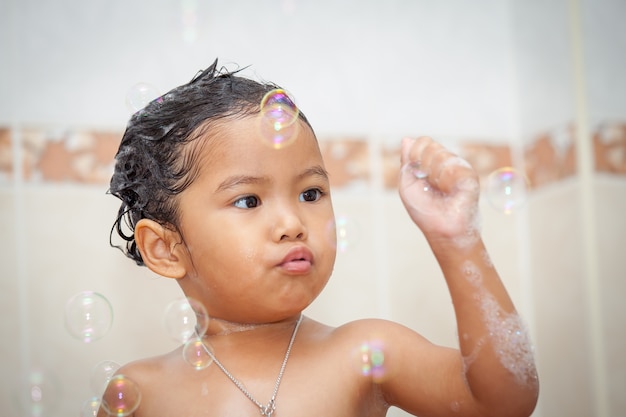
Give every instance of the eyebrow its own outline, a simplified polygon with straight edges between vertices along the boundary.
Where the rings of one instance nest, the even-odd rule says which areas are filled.
[[[259,177],[244,175],[235,175],[227,178],[222,182],[219,185],[216,189],[216,193],[222,191],[235,187],[239,185],[253,184],[257,184],[269,181],[267,177]]]
[[[216,192],[223,191],[240,185],[257,184],[271,181],[268,177],[260,177],[245,175],[235,175],[227,178],[218,185]],[[318,165],[306,169],[296,176],[299,181],[304,178],[313,176],[328,180],[328,172],[322,167]]]
[[[313,176],[321,177],[325,180],[329,179],[328,173],[322,166],[318,165],[305,169],[302,173],[298,175],[298,179],[302,179],[306,177]]]

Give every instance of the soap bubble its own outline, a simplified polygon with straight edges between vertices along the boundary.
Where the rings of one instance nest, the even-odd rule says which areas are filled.
[[[144,108],[148,104],[155,99],[159,98],[160,94],[156,87],[148,83],[141,82],[134,85],[127,91],[126,98],[126,104],[128,108],[133,114]]]
[[[260,104],[260,134],[264,141],[274,148],[279,149],[289,145],[295,139],[299,125],[298,123],[299,111],[293,100],[285,90],[281,89],[275,89],[265,94]]]
[[[268,122],[271,122],[275,131],[297,122],[299,111],[293,100],[287,92],[283,89],[274,89],[265,94],[260,104],[260,111],[269,117]]]
[[[93,392],[96,396],[101,396],[104,390],[117,370],[121,367],[119,364],[110,360],[106,360],[99,363],[92,369],[90,381],[90,385]]]
[[[509,214],[514,210],[523,205],[526,201],[528,190],[528,181],[524,174],[517,170],[511,167],[503,167],[492,172],[488,177],[486,182],[485,193],[487,199],[492,206],[497,210]]]
[[[99,397],[92,397],[84,402],[81,410],[80,417],[97,417],[101,402]]]
[[[206,331],[208,327],[209,317],[204,305],[195,299],[188,297],[184,297],[172,301],[165,308],[163,319],[163,325],[168,335],[175,340],[181,343],[185,343],[191,339],[195,335],[203,335]]]
[[[362,343],[356,352],[356,364],[358,372],[365,377],[371,377],[373,381],[378,383],[382,381],[386,375],[384,350],[381,342],[375,341],[371,341]]]
[[[327,227],[328,240],[331,245],[341,252],[345,252],[354,248],[358,242],[360,237],[359,228],[357,222],[348,216],[340,215],[335,218]]]
[[[17,386],[17,403],[23,413],[31,417],[43,417],[52,415],[58,406],[60,395],[60,385],[57,377],[52,372],[41,369],[33,369],[21,378]]]
[[[67,331],[75,338],[87,343],[100,339],[108,332],[112,324],[113,312],[111,305],[107,299],[101,294],[91,291],[83,291],[70,298],[66,304],[65,309],[65,323]]]
[[[192,339],[186,342],[183,351],[183,357],[185,361],[191,365],[197,370],[205,369],[213,363],[213,356],[214,350],[211,344],[202,340],[200,337]]]
[[[131,415],[138,408],[141,401],[141,393],[137,384],[131,379],[123,375],[117,375],[111,379],[106,389],[106,391],[102,399],[102,407],[105,412],[112,416],[123,417]]]

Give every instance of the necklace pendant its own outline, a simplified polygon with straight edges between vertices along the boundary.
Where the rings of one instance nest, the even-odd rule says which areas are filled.
[[[265,417],[271,417],[275,410],[275,403],[274,399],[271,399],[267,406],[260,406],[260,414]]]

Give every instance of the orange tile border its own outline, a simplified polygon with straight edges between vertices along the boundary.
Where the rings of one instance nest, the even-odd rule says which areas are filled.
[[[93,131],[67,131],[59,132],[46,129],[26,128],[21,131],[22,151],[22,178],[27,182],[36,182],[100,184],[108,182],[112,172],[113,160],[121,136],[116,133]],[[14,163],[12,154],[10,132],[6,129],[0,129],[0,174],[8,178],[13,178]],[[6,150],[10,151],[7,158]]]
[[[371,179],[370,158],[368,143],[365,138],[336,138],[334,139],[327,138],[319,141],[320,149],[325,162],[326,168],[329,173],[330,183],[333,188],[343,188],[359,182],[369,184]]]
[[[122,136],[121,132],[90,130],[74,130],[56,131],[44,128],[29,127],[21,129],[22,153],[22,178],[25,182],[50,183],[108,184],[113,168],[113,159]],[[399,144],[381,147],[371,154],[373,148],[365,137],[320,137],[320,148],[330,175],[331,185],[338,189],[351,187],[355,185],[373,187],[375,175],[379,175],[383,189],[397,189],[399,162]],[[576,150],[573,138],[573,126],[561,128],[539,134],[521,150],[524,171],[533,189],[565,179],[576,174]],[[593,141],[596,171],[616,175],[626,175],[626,123],[607,123],[598,127],[593,133]],[[459,153],[475,168],[482,179],[499,168],[515,165],[509,145],[477,140],[459,140]],[[12,135],[10,127],[0,127],[0,183],[14,181],[14,165]],[[378,158],[380,173],[373,173],[371,157]]]
[[[622,175],[626,174],[626,124],[612,124],[601,126],[593,135],[595,162],[596,171]]]

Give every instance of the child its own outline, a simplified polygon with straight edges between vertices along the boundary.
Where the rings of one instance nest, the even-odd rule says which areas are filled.
[[[185,416],[384,416],[391,405],[420,416],[530,416],[536,403],[539,387],[531,347],[518,315],[485,250],[477,224],[479,189],[477,175],[468,164],[429,138],[403,139],[401,151],[400,196],[412,220],[422,230],[445,276],[456,314],[460,350],[435,346],[409,328],[379,319],[360,320],[333,328],[301,315],[326,286],[335,260],[334,233],[329,241],[328,224],[334,222],[329,183],[315,135],[305,116],[282,94],[267,115],[261,102],[279,87],[263,84],[217,69],[217,62],[188,83],[169,92],[131,117],[118,152],[110,192],[123,201],[114,230],[127,241],[124,250],[131,259],[164,277],[175,278],[186,296],[198,303],[199,324],[208,316],[208,326],[198,328],[203,354],[211,355],[212,365],[199,370],[186,363],[182,346],[173,352],[123,366],[118,373],[137,386],[141,399],[137,408],[125,410],[136,417]],[[279,117],[273,127],[279,135],[269,147],[262,137],[263,125],[270,117]],[[124,414],[113,406],[105,407],[117,394],[111,383],[104,395],[100,414]]]

